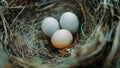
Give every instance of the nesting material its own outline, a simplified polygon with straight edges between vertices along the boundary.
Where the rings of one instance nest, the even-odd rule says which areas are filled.
[[[119,60],[120,60],[120,28],[120,10],[119,12],[120,6],[120,1],[118,0],[64,0],[39,0],[41,1],[35,0],[3,0],[5,1],[0,1],[1,9],[0,7],[1,13],[0,11],[1,16],[0,20],[3,24],[0,24],[0,40],[4,43],[0,44],[3,45],[3,46],[0,52],[0,60],[4,60],[5,61],[0,61],[0,68],[54,68],[106,68],[120,68]],[[79,23],[75,26],[76,19],[78,23],[78,19],[79,19]],[[68,25],[71,30],[70,30],[66,28]],[[74,42],[72,39],[72,34],[74,37]],[[45,21],[46,25],[42,25]],[[58,25],[58,21],[56,20],[59,20],[59,25]],[[55,46],[58,45],[59,43],[59,46]],[[65,44],[65,46],[62,45]],[[71,18],[69,17],[72,16]]]

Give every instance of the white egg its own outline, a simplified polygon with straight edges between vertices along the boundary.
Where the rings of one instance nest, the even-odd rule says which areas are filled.
[[[48,17],[46,18],[42,21],[42,22],[41,26],[42,30],[46,36],[47,35],[49,37],[50,37],[54,34],[53,33],[60,29],[58,21],[54,18],[52,17]]]
[[[66,29],[70,31],[74,34],[78,31],[79,26],[79,22],[78,18],[74,13],[70,12],[66,12],[62,14],[60,18],[60,24],[63,29]]]
[[[71,32],[65,29],[59,29],[61,30],[57,30],[53,35],[51,39],[51,41],[54,47],[57,48],[61,49],[69,47],[73,41],[73,37]]]

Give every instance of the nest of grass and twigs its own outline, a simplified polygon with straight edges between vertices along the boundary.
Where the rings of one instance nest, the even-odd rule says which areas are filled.
[[[0,68],[119,68],[120,52],[120,1],[118,0],[1,0],[0,3],[0,40]],[[78,17],[79,19],[80,27],[76,35],[74,35],[74,42],[73,42],[71,47],[69,48],[61,49],[57,49],[53,47],[51,43],[49,38],[45,36],[43,32],[41,30],[41,21],[46,17],[51,16],[57,19],[58,20],[62,13],[67,12],[65,11],[70,11],[75,13]]]

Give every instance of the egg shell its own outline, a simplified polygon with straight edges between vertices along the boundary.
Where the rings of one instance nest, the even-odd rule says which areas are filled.
[[[59,29],[61,30],[57,30],[53,35],[51,39],[51,41],[54,47],[57,48],[61,49],[66,48],[70,46],[73,40],[73,37],[71,32],[65,29]]]
[[[47,35],[49,37],[51,37],[55,31],[56,32],[59,28],[60,29],[58,21],[54,18],[52,17],[46,17],[42,22],[41,26],[42,30],[46,36]]]
[[[60,22],[61,28],[66,29],[70,31],[74,34],[78,31],[79,26],[79,22],[78,18],[74,13],[70,12],[66,12],[62,14],[60,18]]]

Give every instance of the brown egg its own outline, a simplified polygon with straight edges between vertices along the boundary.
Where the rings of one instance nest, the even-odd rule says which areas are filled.
[[[71,32],[65,29],[59,29],[61,30],[57,30],[52,36],[51,41],[54,47],[57,48],[61,49],[66,48],[70,46],[73,40],[73,37]]]

